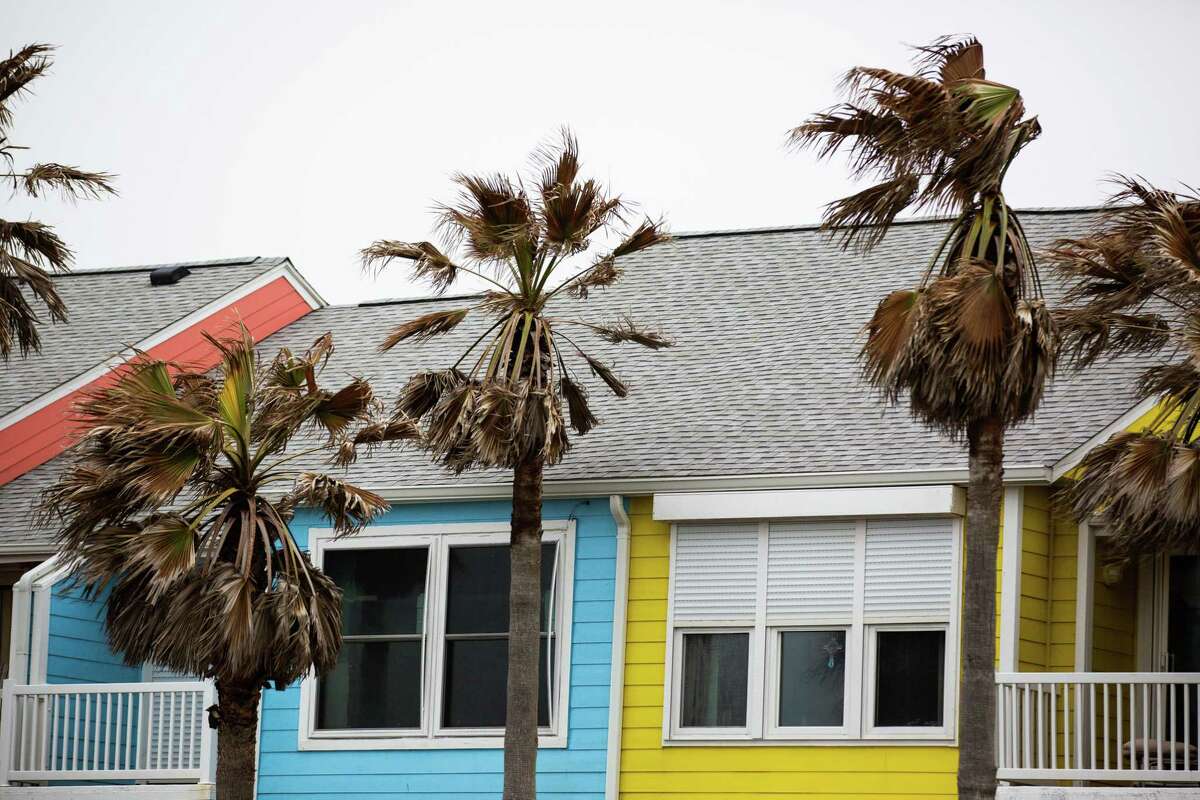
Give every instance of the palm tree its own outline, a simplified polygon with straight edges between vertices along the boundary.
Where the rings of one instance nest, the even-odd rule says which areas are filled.
[[[218,729],[217,791],[222,800],[249,800],[253,793],[258,702],[265,682],[286,685],[315,668],[320,674],[333,668],[341,642],[341,592],[307,559],[287,526],[296,506],[312,506],[322,511],[342,534],[355,532],[388,507],[382,498],[325,475],[291,470],[288,461],[332,447],[330,442],[285,455],[287,443],[309,426],[340,438],[356,420],[364,419],[373,400],[370,386],[360,379],[333,393],[318,387],[317,376],[334,347],[327,333],[300,357],[284,349],[269,364],[261,365],[244,327],[240,338],[213,342],[223,356],[217,375],[193,372],[143,355],[124,367],[116,384],[89,394],[76,410],[84,428],[67,468],[43,499],[43,514],[58,523],[60,552],[74,564],[74,574],[91,597],[109,589],[105,621],[109,644],[131,664],[155,663],[179,672],[214,678],[219,698],[213,722]],[[275,500],[263,491],[281,484],[291,487]]]
[[[853,177],[877,181],[873,186],[829,205],[824,225],[841,233],[843,244],[869,248],[880,242],[900,212],[927,208],[954,216],[915,288],[896,290],[881,301],[868,325],[861,355],[866,378],[892,403],[907,394],[913,416],[936,429],[966,440],[970,455],[962,655],[962,697],[971,701],[959,703],[959,798],[995,797],[994,595],[1005,429],[1034,413],[1054,364],[1057,347],[1056,326],[1042,299],[1036,265],[1020,221],[1003,196],[1001,183],[1014,159],[1041,131],[1035,118],[1027,118],[1019,90],[984,79],[983,48],[976,39],[943,39],[921,49],[914,75],[862,67],[851,69],[845,80],[846,103],[816,115],[790,133],[792,145],[814,148],[823,159],[846,147]]]
[[[43,305],[54,323],[67,321],[67,310],[53,283],[50,272],[67,272],[74,256],[51,226],[35,221],[8,221],[0,218],[0,358],[7,360],[15,348],[23,355],[40,349],[41,341],[37,327],[40,320],[32,301]],[[15,153],[25,148],[11,142],[7,136],[13,120],[11,103],[29,91],[30,84],[50,69],[52,47],[34,43],[0,60],[0,167],[0,178],[11,182],[12,192],[37,198],[48,192],[57,192],[66,200],[114,194],[110,175],[83,171],[76,167],[53,163],[39,163],[22,170],[16,168]]]
[[[409,420],[426,421],[424,440],[428,449],[449,469],[458,472],[477,466],[513,470],[510,612],[505,739],[504,797],[508,800],[532,800],[535,796],[539,648],[542,479],[544,468],[561,460],[570,446],[567,424],[580,436],[597,425],[583,381],[568,367],[567,357],[576,356],[619,398],[629,389],[602,360],[585,353],[563,329],[573,325],[613,343],[632,342],[655,350],[672,344],[662,333],[640,328],[627,317],[605,326],[551,315],[551,301],[566,295],[583,300],[591,291],[614,284],[621,275],[616,259],[667,240],[662,223],[646,220],[629,230],[610,252],[586,258],[589,245],[601,235],[623,227],[625,205],[593,179],[582,180],[576,140],[565,130],[560,143],[535,152],[529,189],[518,177],[457,175],[460,194],[453,204],[440,206],[439,218],[448,246],[461,252],[454,258],[429,242],[378,241],[361,252],[366,266],[380,269],[397,258],[411,261],[414,275],[429,280],[440,293],[465,274],[484,280],[490,288],[474,305],[431,313],[399,325],[380,346],[385,351],[408,339],[421,340],[450,331],[474,313],[490,320],[482,333],[450,368],[416,373],[402,389],[394,417],[366,430],[358,439],[374,445],[392,438],[386,426],[397,425],[397,436],[406,437]]]
[[[1141,374],[1137,389],[1141,399],[1160,398],[1156,419],[1143,431],[1118,433],[1084,457],[1078,479],[1067,494],[1081,520],[1102,512],[1110,531],[1112,544],[1126,557],[1200,544],[1200,446],[1195,437],[1200,427],[1200,239],[1200,194],[1162,191],[1139,179],[1119,178],[1122,188],[1115,196],[1102,225],[1083,238],[1059,241],[1050,254],[1054,264],[1069,282],[1068,307],[1058,313],[1072,363],[1081,367],[1125,352],[1158,356]]]

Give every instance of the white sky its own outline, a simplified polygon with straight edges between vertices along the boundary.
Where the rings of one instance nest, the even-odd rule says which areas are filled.
[[[38,218],[58,226],[84,268],[249,255],[288,255],[332,303],[428,293],[396,271],[377,280],[361,275],[355,253],[375,238],[428,239],[433,201],[449,198],[451,172],[521,168],[528,152],[565,122],[577,132],[587,168],[676,231],[816,222],[823,204],[849,191],[843,163],[816,164],[812,154],[785,151],[785,131],[836,100],[836,82],[855,63],[905,70],[910,60],[904,43],[923,44],[942,34],[972,32],[985,42],[989,77],[1020,87],[1045,131],[1013,167],[1005,188],[1017,206],[1082,205],[1101,201],[1108,172],[1138,173],[1164,184],[1200,183],[1200,109],[1193,80],[1200,2],[895,2],[495,2],[205,2],[3,0],[0,4],[0,49],[42,40],[60,46],[53,72],[18,109],[12,140],[31,147],[30,157],[117,173],[120,198],[74,205],[6,201],[0,216]]]

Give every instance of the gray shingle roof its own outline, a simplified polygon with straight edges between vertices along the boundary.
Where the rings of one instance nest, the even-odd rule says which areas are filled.
[[[917,221],[896,226],[881,245],[866,256],[844,251],[814,227],[746,232],[689,234],[624,260],[624,280],[572,309],[593,320],[610,320],[626,312],[673,335],[678,346],[661,352],[597,344],[589,350],[614,362],[631,387],[630,397],[620,401],[589,380],[602,426],[575,442],[565,461],[547,471],[548,481],[623,481],[653,478],[964,469],[964,447],[913,422],[904,407],[885,408],[857,376],[858,330],[887,291],[914,283],[945,228],[945,222]],[[389,401],[412,371],[449,366],[482,329],[483,320],[468,321],[450,334],[422,343],[405,343],[383,356],[375,348],[394,325],[430,310],[465,306],[465,300],[444,299],[322,308],[306,316],[262,342],[265,352],[284,345],[300,350],[325,331],[333,331],[337,349],[325,377],[331,385],[352,375],[365,376]],[[1063,372],[1054,381],[1036,420],[1010,432],[1006,462],[1012,466],[1051,466],[1134,405],[1131,387],[1138,364],[1123,358],[1081,373]],[[372,488],[505,483],[505,474],[493,470],[451,477],[421,454],[399,449],[382,451],[350,468],[350,478]],[[0,489],[0,544],[44,537],[46,533],[12,525],[54,468],[48,464]],[[1094,211],[1035,211],[1022,216],[1035,247],[1081,232],[1097,218]],[[1046,275],[1051,299],[1058,294],[1053,279]]]
[[[151,286],[148,275],[155,268],[174,265],[153,265],[115,269],[79,271],[55,277],[55,285],[69,309],[68,324],[42,325],[43,352],[25,358],[13,357],[0,372],[0,417],[98,365],[127,346],[134,345],[284,261],[278,258],[239,258],[219,261],[186,263],[192,273],[174,285]]]

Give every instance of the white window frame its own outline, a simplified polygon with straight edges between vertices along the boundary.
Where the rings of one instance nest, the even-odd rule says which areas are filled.
[[[702,741],[716,737],[735,740],[748,740],[752,738],[755,710],[751,698],[756,666],[757,640],[759,634],[754,627],[743,622],[728,622],[722,624],[700,625],[689,624],[676,629],[673,636],[674,650],[680,654],[674,661],[671,685],[674,696],[674,708],[682,709],[682,677],[684,648],[683,636],[693,634],[748,634],[746,726],[738,727],[683,727],[677,718],[673,720],[672,737],[679,740],[693,739]]]
[[[842,623],[775,626],[768,628],[768,660],[766,677],[764,714],[766,722],[764,738],[785,740],[819,740],[856,738],[857,734],[852,727],[853,699],[857,689],[853,664],[857,663],[857,652],[859,648],[853,624]],[[843,631],[845,636],[843,703],[843,724],[839,726],[784,726],[779,723],[782,650],[781,643],[784,632],[810,632]]]
[[[957,667],[956,648],[951,642],[950,623],[877,624],[868,626],[863,673],[863,680],[866,685],[863,722],[864,734],[867,738],[926,741],[950,739],[953,735],[955,708],[955,683],[950,670]],[[943,696],[943,725],[923,727],[910,726],[898,727],[877,727],[874,723],[877,700],[877,634],[881,632],[900,632],[904,631],[938,631],[945,632]]]
[[[309,531],[309,547],[314,565],[323,566],[325,553],[334,550],[377,549],[428,547],[429,553],[427,562],[420,728],[408,729],[350,729],[324,730],[316,728],[318,680],[312,672],[301,681],[299,750],[339,750],[478,749],[503,747],[504,728],[446,728],[441,725],[445,646],[444,631],[449,547],[510,544],[510,526],[504,522],[374,525],[351,537],[337,538],[332,528],[314,528]],[[539,727],[539,748],[563,748],[567,747],[573,602],[575,521],[571,520],[548,520],[543,523],[543,543],[557,544],[558,569],[553,592],[557,609],[551,632],[557,643],[557,670],[552,687],[550,726]]]
[[[947,618],[921,615],[866,619],[864,582],[867,517],[857,517],[854,604],[851,619],[773,619],[768,623],[766,611],[768,538],[771,522],[820,521],[814,518],[776,519],[759,521],[758,604],[755,620],[675,620],[675,585],[679,522],[671,525],[666,644],[666,674],[662,739],[664,745],[730,744],[787,745],[829,744],[833,745],[954,743],[956,739],[957,700],[959,681],[959,621],[962,597],[962,517],[951,516],[952,565],[951,604]],[[874,727],[875,687],[874,659],[876,630],[934,630],[946,631],[943,716],[944,726],[925,728]],[[716,632],[743,629],[751,632],[746,729],[683,728],[679,725],[682,691],[682,634],[686,632]],[[836,630],[846,630],[846,687],[844,699],[844,724],[841,728],[778,726],[780,633],[791,630]],[[728,520],[735,524],[746,520]]]

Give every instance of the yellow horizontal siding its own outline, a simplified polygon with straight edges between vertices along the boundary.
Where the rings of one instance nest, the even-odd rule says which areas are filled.
[[[1050,500],[1048,489],[1040,487],[1025,487],[1022,491],[1022,542],[1019,617],[1018,668],[1022,671],[1044,671],[1047,667],[1047,638],[1049,633],[1050,577]]]
[[[745,800],[884,798],[891,800],[925,800],[955,796],[956,749],[951,747],[909,746],[749,746],[666,747],[662,745],[669,525],[652,520],[650,498],[637,498],[631,505],[631,554],[622,740],[620,791],[621,797],[642,799],[672,797],[689,800],[714,800],[735,797]]]

